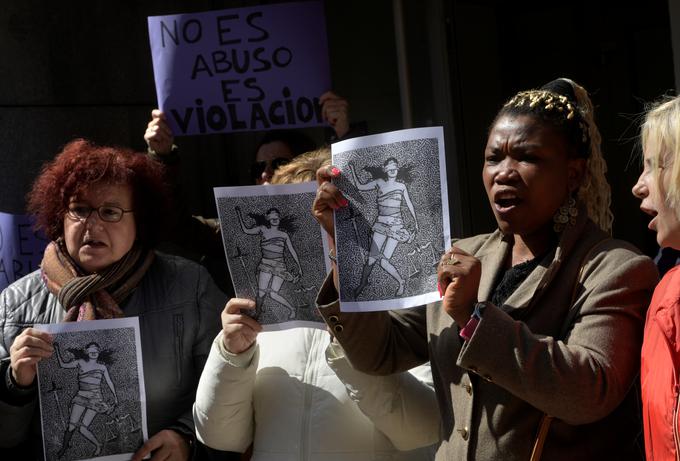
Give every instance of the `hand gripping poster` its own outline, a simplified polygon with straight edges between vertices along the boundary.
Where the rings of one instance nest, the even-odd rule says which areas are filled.
[[[437,290],[437,266],[441,255],[450,245],[450,232],[443,132],[442,127],[430,127],[404,130],[346,140],[332,145],[333,164],[341,170],[341,176],[333,181],[349,202],[349,206],[335,210],[335,232],[340,289],[340,306],[342,311],[371,311],[413,307],[440,299]]]

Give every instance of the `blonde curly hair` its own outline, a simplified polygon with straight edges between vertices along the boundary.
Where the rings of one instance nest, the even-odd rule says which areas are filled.
[[[331,161],[331,152],[329,147],[324,147],[297,156],[287,164],[280,167],[276,170],[271,180],[271,184],[291,184],[312,181],[316,179],[316,172],[319,168],[330,165]]]
[[[657,184],[661,184],[661,177],[662,167],[666,169],[670,168],[670,180],[665,192],[667,204],[672,207],[680,219],[680,96],[666,97],[652,104],[645,114],[641,128],[641,138],[643,150],[648,153],[653,147],[651,159],[654,173]]]

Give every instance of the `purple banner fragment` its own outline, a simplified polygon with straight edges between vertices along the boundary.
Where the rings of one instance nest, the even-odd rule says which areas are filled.
[[[323,5],[321,1],[267,5],[190,14],[148,17],[148,26],[159,109],[164,111],[175,135],[183,135],[318,126],[323,124],[318,99],[321,94],[331,88],[329,62]]]
[[[37,269],[42,259],[44,250],[48,243],[46,239],[33,231],[33,223],[28,215],[17,215],[0,212],[0,291],[13,282]]]

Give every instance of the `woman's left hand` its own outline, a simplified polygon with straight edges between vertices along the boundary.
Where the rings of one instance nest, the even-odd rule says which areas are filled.
[[[444,309],[454,320],[459,327],[463,328],[469,320],[474,310],[474,305],[477,301],[477,296],[481,275],[481,262],[473,256],[454,246],[442,256],[438,269],[438,284],[442,298],[442,304]]]
[[[147,441],[134,455],[131,461],[141,461],[146,456],[151,454],[151,461],[159,461],[163,460],[176,461],[185,461],[189,460],[191,450],[188,442],[185,437],[173,430],[169,429],[165,429],[150,437]]]

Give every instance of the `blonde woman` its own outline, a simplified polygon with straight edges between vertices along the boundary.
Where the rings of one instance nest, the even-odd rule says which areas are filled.
[[[255,308],[255,302],[244,299],[233,298],[222,313],[222,332],[216,337],[197,391],[194,415],[199,439],[209,447],[220,450],[243,452],[250,450],[253,461],[280,461],[284,460],[335,461],[427,461],[433,459],[430,449],[414,449],[434,442],[438,439],[436,404],[432,390],[408,372],[389,379],[356,374],[342,357],[342,351],[329,349],[330,337],[325,329],[304,327],[278,331],[262,332],[260,324],[243,312]],[[317,169],[330,163],[330,150],[320,149],[297,157],[276,172],[272,184],[298,183],[313,180]],[[407,431],[400,430],[398,418],[384,414],[397,410],[404,389],[412,391],[407,408],[417,410],[413,417],[424,415]],[[352,381],[352,391],[348,393],[334,371]],[[431,384],[429,367],[420,367],[419,376]],[[366,407],[372,418],[361,413]],[[367,399],[380,400],[378,406]]]
[[[680,380],[680,274],[677,266],[668,271],[656,288],[647,314],[641,358],[641,376],[645,446],[648,461],[677,459],[680,455],[680,420],[678,411]],[[633,189],[633,194],[641,200],[640,209],[652,217],[648,227],[656,233],[657,242],[661,248],[680,249],[680,97],[656,103],[646,114],[642,128],[642,142],[644,161],[644,169]]]

